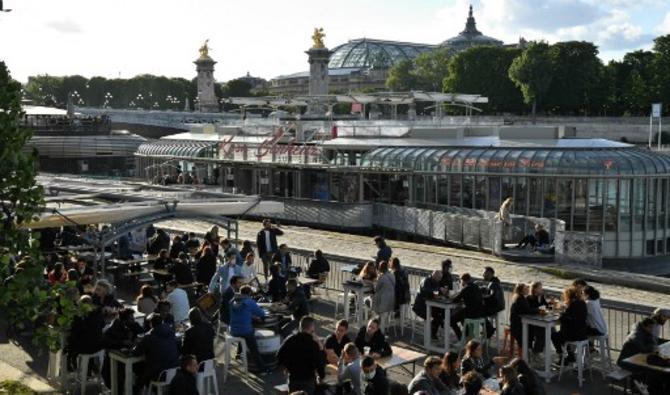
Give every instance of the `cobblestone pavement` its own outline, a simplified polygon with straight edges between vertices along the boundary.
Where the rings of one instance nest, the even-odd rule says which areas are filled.
[[[519,282],[541,281],[547,287],[562,289],[568,286],[572,281],[539,270],[526,264],[508,262],[486,253],[442,246],[392,240],[386,240],[394,253],[404,265],[428,269],[438,268],[442,259],[451,258],[456,273],[468,272],[478,277],[483,273],[484,267],[490,266],[494,268],[498,277],[503,281],[512,283]],[[285,235],[280,237],[279,242],[286,243],[291,247],[310,250],[321,249],[324,253],[363,259],[369,259],[376,254],[376,248],[371,237],[366,236],[287,225],[282,227]],[[666,306],[669,302],[668,294],[626,287],[605,282],[597,284],[603,297],[629,303],[651,306]],[[161,227],[204,233],[212,225],[203,221],[189,220],[173,220],[160,223]],[[255,221],[239,221],[239,239],[255,241],[256,233],[260,230],[260,223]],[[607,271],[612,277],[621,276],[629,277],[634,275],[630,273]]]

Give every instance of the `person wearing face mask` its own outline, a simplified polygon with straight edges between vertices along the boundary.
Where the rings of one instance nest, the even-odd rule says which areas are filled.
[[[361,393],[364,395],[387,395],[389,391],[389,382],[385,372],[376,362],[371,356],[365,356],[361,362]]]

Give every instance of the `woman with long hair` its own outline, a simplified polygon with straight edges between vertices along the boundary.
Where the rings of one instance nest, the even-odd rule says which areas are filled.
[[[608,334],[608,330],[600,302],[600,294],[598,290],[591,285],[587,285],[583,290],[587,311],[587,334],[590,336],[604,336]]]
[[[442,360],[442,371],[440,375],[440,379],[447,387],[451,389],[455,389],[459,388],[460,378],[459,372],[459,368],[460,362],[458,353],[454,352],[446,352]]]
[[[154,294],[153,289],[150,285],[146,284],[141,287],[140,293],[136,300],[137,308],[138,312],[142,313],[147,315],[152,313],[156,310],[158,302],[158,298]]]
[[[371,283],[372,282],[376,281],[377,277],[377,271],[375,266],[375,262],[369,261],[364,266],[359,275],[359,277],[362,281]]]
[[[395,280],[395,311],[399,312],[402,305],[410,303],[410,286],[407,272],[401,265],[400,261],[396,256],[391,259],[390,269],[394,276]]]
[[[538,313],[539,309],[530,307],[527,297],[529,292],[529,286],[523,283],[519,283],[514,287],[512,301],[510,308],[510,333],[513,340],[519,345],[522,343],[522,326],[521,315],[534,314]],[[510,355],[514,355],[514,349],[512,346]]]
[[[507,365],[500,368],[499,372],[500,378],[500,384],[501,390],[500,395],[525,395],[524,387],[520,384],[517,375],[516,369],[509,365]]]
[[[523,387],[525,395],[545,395],[546,392],[542,380],[536,372],[529,366],[527,362],[519,358],[514,358],[508,365],[516,369],[518,379]]]
[[[216,256],[212,250],[209,246],[205,246],[202,250],[202,253],[197,262],[196,267],[196,281],[203,284],[209,284],[216,271],[216,262],[217,264]]]
[[[563,295],[563,302],[566,307],[565,311],[560,315],[560,330],[552,334],[552,341],[557,352],[561,359],[561,363],[565,364],[575,362],[574,350],[568,349],[568,354],[567,358],[563,358],[563,345],[569,341],[582,341],[587,339],[587,308],[586,304],[579,294],[577,288],[573,287],[569,287],[564,290]]]

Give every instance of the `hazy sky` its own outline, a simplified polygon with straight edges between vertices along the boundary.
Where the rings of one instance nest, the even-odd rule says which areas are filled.
[[[217,62],[215,77],[223,81],[242,76],[248,71],[253,75],[267,78],[308,69],[306,50],[311,44],[310,36],[314,27],[323,27],[326,33],[325,44],[331,48],[348,40],[363,37],[437,44],[463,30],[469,3],[473,3],[478,27],[483,33],[508,42],[517,42],[520,36],[552,42],[572,39],[592,41],[599,45],[602,59],[620,58],[629,50],[651,47],[652,39],[658,35],[670,33],[670,0],[293,0],[33,0],[4,0],[4,7],[13,9],[12,13],[0,13],[0,59],[6,62],[15,78],[25,82],[28,76],[38,74],[119,77],[127,78],[144,73],[193,78],[198,49],[205,39],[210,38],[210,54]]]

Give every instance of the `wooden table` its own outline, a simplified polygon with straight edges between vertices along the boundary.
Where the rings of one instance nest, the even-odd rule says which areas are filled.
[[[358,283],[348,282],[346,281],[342,283],[344,292],[344,311],[345,319],[348,319],[349,315],[350,306],[349,299],[349,294],[353,292],[356,294],[356,301],[357,305],[355,321],[357,327],[360,327],[362,325],[364,304],[364,298],[366,294],[372,292],[372,287],[362,282]]]
[[[376,361],[383,369],[387,370],[396,367],[402,366],[406,364],[412,363],[413,366],[412,371],[412,376],[416,375],[415,374],[416,362],[426,358],[427,354],[396,346],[391,346],[393,353],[389,356],[380,358]]]
[[[426,300],[426,319],[424,322],[424,348],[428,351],[438,352],[443,354],[450,350],[451,318],[451,311],[456,308],[461,306],[462,304],[454,303],[449,299],[445,297],[439,297],[435,299]],[[432,311],[433,308],[437,308],[444,309],[444,347],[432,344],[431,333]]]
[[[125,365],[124,392],[125,395],[133,395],[133,372],[132,368],[134,364],[145,360],[145,356],[136,356],[116,350],[109,350],[108,355],[110,360],[111,390],[112,395],[119,395],[118,374],[118,363],[121,363]]]
[[[542,315],[538,314],[532,315],[521,315],[522,325],[522,358],[528,362],[529,324],[530,325],[544,328],[545,335],[544,354],[544,371],[535,371],[549,383],[554,374],[551,370],[551,364],[552,350],[551,333],[552,329],[560,323],[558,314],[553,312]]]
[[[302,285],[312,285],[320,283],[320,280],[302,276],[297,278],[298,282]]]
[[[647,353],[639,353],[627,358],[623,361],[629,363],[644,369],[651,370],[659,372],[666,374],[670,374],[670,367],[663,367],[659,366],[651,365],[647,363],[647,357],[651,354]],[[670,357],[670,342],[666,342],[659,346],[659,354],[666,358]]]

